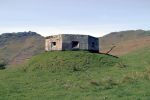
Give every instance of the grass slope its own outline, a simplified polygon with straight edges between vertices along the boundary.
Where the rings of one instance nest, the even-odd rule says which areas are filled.
[[[47,99],[56,100],[92,100],[90,99],[97,100],[148,100],[150,97],[150,93],[148,87],[150,86],[149,81],[150,83],[150,77],[149,60],[147,55],[150,54],[148,47],[147,49],[138,51],[137,53],[124,56],[120,59],[105,55],[101,54],[91,53],[83,51],[74,51],[52,52],[48,52],[34,57],[26,64],[22,68],[16,69],[8,69],[0,71],[0,100],[32,100],[49,100]],[[144,55],[138,58],[137,55],[139,52]]]

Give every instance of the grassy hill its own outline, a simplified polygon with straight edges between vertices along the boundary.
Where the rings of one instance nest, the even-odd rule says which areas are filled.
[[[35,56],[24,65],[18,69],[9,68],[5,70],[0,70],[0,100],[32,100],[49,100],[47,99],[56,100],[68,100],[72,99],[79,100],[92,100],[90,99],[97,100],[148,100],[150,97],[149,87],[150,77],[150,59],[148,55],[150,55],[150,48],[146,48],[138,51],[134,53],[129,54],[120,58],[119,59],[111,56],[100,54],[92,53],[84,51],[74,51],[52,52],[48,52]]]
[[[141,48],[145,48],[146,46],[150,46],[150,31],[138,30],[131,30],[129,31],[113,32],[105,36],[100,38],[101,45],[102,49],[101,47],[101,52],[105,52],[109,50],[112,46],[116,46],[111,53],[111,54],[116,55],[123,55],[134,51]]]
[[[16,33],[5,33],[1,35],[0,36],[0,62],[5,62],[11,64],[17,64],[22,63],[27,59],[31,58],[32,56],[40,53],[44,51],[44,37],[43,37],[38,34],[34,32],[20,32]]]
[[[51,99],[64,99],[64,100],[73,98],[78,99],[82,99],[87,97],[87,99],[93,98],[102,90],[104,90],[108,88],[112,88],[112,87],[107,81],[111,80],[109,75],[113,68],[113,67],[117,70],[118,66],[119,59],[109,56],[101,54],[91,53],[84,51],[65,51],[61,52],[47,52],[34,57],[27,63],[22,67],[18,69],[11,69],[9,68],[5,70],[1,70],[0,73],[0,81],[1,79],[0,86],[0,99],[6,100],[11,99],[19,99],[26,100],[30,99],[34,100],[40,99],[44,100]],[[100,91],[97,94],[96,91]],[[106,77],[104,76],[107,75]],[[103,84],[105,85],[100,85]]]

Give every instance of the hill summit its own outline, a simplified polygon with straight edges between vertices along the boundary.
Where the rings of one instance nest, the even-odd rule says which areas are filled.
[[[101,67],[105,67],[114,66],[118,63],[118,59],[114,57],[102,54],[95,53],[91,53],[88,51],[55,51],[53,52],[47,52],[34,57],[25,65],[25,69],[28,70],[37,70],[48,69],[50,71],[59,71],[63,70],[76,71],[83,71],[89,69],[87,68]]]

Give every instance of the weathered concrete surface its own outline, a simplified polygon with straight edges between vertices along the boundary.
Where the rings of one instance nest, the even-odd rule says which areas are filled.
[[[99,52],[99,40],[98,38],[87,35],[80,35],[66,34],[62,34],[60,35],[55,35],[47,37],[46,36],[45,43],[45,50],[48,51],[63,50],[87,50]]]
[[[91,37],[93,36],[88,36],[88,50],[93,51],[99,51],[99,38]]]
[[[48,51],[61,50],[62,50],[62,39],[61,35],[52,35],[54,36],[50,36],[45,39],[45,50]],[[53,47],[51,43],[55,42],[56,42],[56,45],[54,46]]]
[[[76,49],[84,50],[88,50],[88,36],[86,35],[64,35],[66,34],[62,35],[62,37],[63,43],[62,41],[63,45],[62,50],[76,50],[74,49],[78,50]],[[77,41],[79,46],[77,47],[79,48],[72,48],[72,43],[73,41]]]

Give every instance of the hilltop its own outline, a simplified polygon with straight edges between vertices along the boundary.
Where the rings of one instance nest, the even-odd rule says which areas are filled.
[[[4,65],[8,63],[10,65],[22,64],[23,63],[27,60],[28,60],[33,56],[41,53],[44,52],[44,37],[35,32],[30,32],[30,31],[28,32],[9,33],[5,33],[1,35],[0,36],[0,63],[1,65],[5,64]],[[101,52],[105,52],[109,50],[112,46],[116,46],[110,53],[110,54],[119,56],[127,54],[146,47],[150,46],[150,31],[138,30],[128,30],[130,31],[113,32],[100,38],[100,42]]]
[[[116,48],[112,50],[114,51],[111,52],[111,54],[116,55],[122,55],[132,52],[141,48],[143,48],[147,46],[150,46],[150,31],[138,30],[129,30],[129,31],[113,32],[100,38],[101,45],[102,49],[101,49],[102,51],[100,52],[105,52],[109,50],[112,46],[116,46]]]
[[[26,60],[30,58],[34,55],[38,54],[44,51],[44,37],[43,37],[35,32],[32,32],[28,31],[30,32],[26,32],[10,33],[5,33],[1,35],[0,36],[0,61],[3,62],[3,61],[10,64],[17,64],[22,63]]]
[[[96,53],[91,53],[88,51],[55,51],[53,52],[49,52],[43,53],[34,57],[31,59],[29,61],[25,66],[25,70],[37,70],[48,69],[50,71],[59,71],[63,70],[78,71],[84,71],[88,69],[89,68],[99,67],[103,67],[114,66],[118,61],[118,59],[114,57],[102,54]]]

